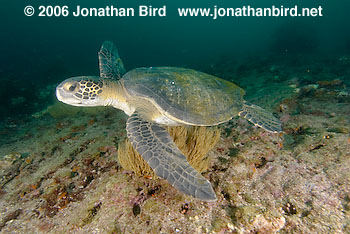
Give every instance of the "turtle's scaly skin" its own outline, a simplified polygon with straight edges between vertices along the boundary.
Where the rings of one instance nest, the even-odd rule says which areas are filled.
[[[190,69],[173,67],[153,67],[149,68],[137,68],[125,74],[122,80],[127,93],[133,97],[139,97],[133,102],[143,102],[147,100],[159,106],[161,114],[175,120],[176,122],[191,125],[202,125],[209,126],[216,125],[229,120],[236,115],[242,110],[244,90],[232,83],[208,74]]]

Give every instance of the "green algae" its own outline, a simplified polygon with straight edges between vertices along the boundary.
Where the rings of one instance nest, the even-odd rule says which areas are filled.
[[[229,156],[232,157],[236,157],[238,154],[240,150],[238,149],[240,148],[229,148]]]
[[[100,203],[98,203],[91,206],[91,207],[87,209],[86,214],[87,215],[83,218],[82,219],[81,224],[78,226],[82,227],[86,225],[91,223],[94,218],[97,214],[100,209],[102,204]]]
[[[211,231],[214,232],[219,232],[227,228],[227,223],[228,225],[229,221],[226,217],[223,217],[215,216],[211,224]]]
[[[52,117],[57,119],[71,116],[75,116],[82,108],[78,107],[74,107],[63,103],[61,102],[56,102],[56,103],[52,105],[47,108],[47,111]]]
[[[229,212],[231,219],[237,221],[234,223],[238,224],[237,223],[245,225],[251,225],[257,215],[261,213],[260,209],[254,206],[252,206],[248,205],[248,206],[235,207],[230,209]]]

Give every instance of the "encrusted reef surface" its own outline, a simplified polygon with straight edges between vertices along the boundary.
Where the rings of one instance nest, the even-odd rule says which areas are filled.
[[[284,134],[272,134],[253,126],[243,119],[236,118],[220,126],[221,134],[219,142],[207,155],[210,159],[209,168],[202,173],[212,184],[218,198],[217,202],[203,202],[182,194],[161,179],[139,176],[122,168],[117,161],[118,146],[126,137],[125,126],[126,116],[121,112],[112,108],[82,109],[55,104],[38,114],[32,119],[11,119],[0,126],[0,227],[1,233],[350,233],[350,122],[349,65],[342,60],[329,60],[290,64],[276,63],[267,60],[236,65],[231,61],[220,61],[203,70],[233,81],[246,89],[248,100],[278,114],[284,124]]]

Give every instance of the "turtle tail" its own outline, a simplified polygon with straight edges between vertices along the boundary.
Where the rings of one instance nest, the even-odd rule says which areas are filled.
[[[239,116],[246,118],[248,120],[255,125],[260,127],[266,130],[267,131],[275,133],[280,132],[282,132],[281,121],[275,117],[274,118],[273,114],[256,105],[250,104],[245,102],[242,107],[242,111],[239,112]]]

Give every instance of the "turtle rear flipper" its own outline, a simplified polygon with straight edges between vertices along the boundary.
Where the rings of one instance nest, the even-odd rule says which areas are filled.
[[[209,181],[207,180],[190,165],[185,157],[174,143],[166,129],[155,123],[146,121],[140,118],[137,112],[128,118],[126,128],[128,137],[134,148],[152,168],[158,176],[166,180],[177,189],[186,194],[202,200],[212,201],[216,201],[216,196]]]
[[[273,116],[273,114],[256,105],[250,104],[245,102],[243,105],[242,110],[243,111],[239,112],[239,116],[244,117],[255,125],[260,127],[270,132],[276,133],[278,132],[282,132],[281,122],[277,118]]]

